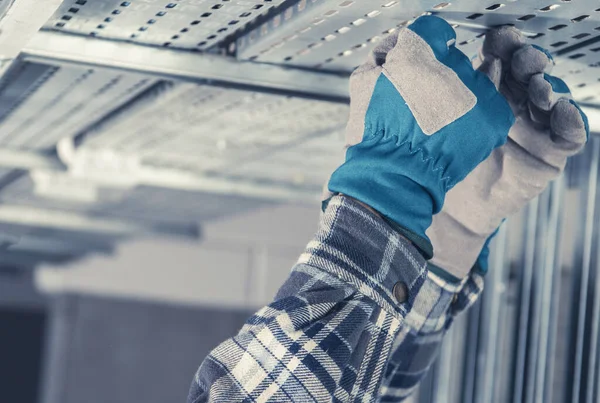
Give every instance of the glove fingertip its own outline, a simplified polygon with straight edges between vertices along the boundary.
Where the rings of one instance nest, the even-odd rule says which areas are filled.
[[[543,111],[549,112],[555,104],[555,89],[554,89],[551,81],[545,75],[540,73],[533,76],[530,81],[528,91],[530,101],[538,108]]]
[[[487,33],[482,50],[485,57],[493,56],[500,59],[505,62],[509,62],[516,50],[525,45],[525,40],[521,32],[517,29],[511,26],[504,26]]]
[[[556,94],[570,95],[571,92],[567,84],[561,79],[557,77],[549,75],[550,74],[543,74],[543,76],[544,80],[548,82],[551,86],[553,92],[558,93]]]
[[[514,77],[520,82],[527,84],[534,75],[547,72],[551,69],[554,64],[554,62],[549,53],[543,49],[536,46],[526,45],[517,50],[514,54],[511,64],[511,70]]]
[[[586,133],[586,141],[589,140],[590,130],[589,120],[587,116],[583,111],[579,105],[578,103],[571,99],[570,98],[569,102],[571,105],[577,109],[583,122],[585,131]]]
[[[590,131],[588,118],[576,102],[570,99],[562,98],[556,104],[552,111],[551,118],[551,125],[553,133],[572,143],[583,145],[589,138]]]
[[[555,64],[555,60],[550,51],[535,44],[534,44],[530,46],[533,46],[531,47],[543,53],[553,65]]]

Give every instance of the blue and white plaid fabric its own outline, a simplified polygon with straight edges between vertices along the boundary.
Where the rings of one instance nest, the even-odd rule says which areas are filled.
[[[188,399],[189,403],[216,402],[400,402],[413,392],[433,361],[444,333],[456,315],[474,302],[482,290],[483,279],[475,275],[459,285],[448,283],[428,272],[426,261],[410,243],[400,236],[384,221],[353,200],[342,196],[335,196],[322,217],[320,228],[272,303],[252,316],[237,335],[221,344],[205,359],[194,378]],[[393,295],[394,284],[403,282],[408,290],[408,299],[400,304]]]

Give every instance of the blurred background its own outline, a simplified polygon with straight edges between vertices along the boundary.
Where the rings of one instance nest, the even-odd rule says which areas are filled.
[[[236,333],[251,312],[269,302],[318,226],[321,187],[341,159],[348,100],[347,77],[380,39],[424,13],[436,13],[453,23],[458,33],[458,45],[469,57],[476,57],[487,28],[510,24],[522,29],[533,43],[551,49],[557,60],[554,73],[568,82],[590,119],[593,132],[600,133],[600,3],[596,0],[459,0],[441,3],[437,0],[0,0],[0,403],[184,402],[194,371],[207,353],[222,340]],[[439,359],[415,402],[600,402],[600,252],[598,188],[600,141],[594,134],[585,152],[571,161],[565,176],[517,217],[510,218],[496,240],[483,299],[457,322],[446,340]]]

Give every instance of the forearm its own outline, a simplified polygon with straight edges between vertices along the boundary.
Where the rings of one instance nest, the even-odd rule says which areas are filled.
[[[333,395],[339,401],[374,401],[381,394],[399,401],[413,390],[433,360],[446,327],[449,323],[454,290],[445,288],[445,284],[427,272],[426,263],[418,251],[378,216],[350,198],[339,196],[332,199],[322,219],[320,228],[272,303],[252,316],[239,333],[216,348],[203,363],[197,373],[190,392],[189,402],[228,402],[252,399],[271,401],[331,401]]]

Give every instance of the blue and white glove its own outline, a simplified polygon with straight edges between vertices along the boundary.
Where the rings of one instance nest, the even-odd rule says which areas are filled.
[[[536,46],[528,45],[519,31],[511,27],[505,27],[488,33],[483,46],[481,71],[486,73],[496,83],[514,111],[516,122],[509,134],[509,139],[505,145],[497,149],[464,180],[448,193],[443,210],[434,217],[432,226],[427,232],[436,251],[431,263],[435,266],[442,269],[457,280],[464,278],[474,266],[481,271],[486,272],[489,239],[505,218],[517,212],[546,188],[550,182],[561,174],[569,157],[579,152],[584,146],[589,136],[589,127],[586,116],[572,99],[567,85],[561,80],[548,74],[554,63],[549,52]]]
[[[351,107],[347,133],[346,161],[331,175],[328,187],[331,192],[348,195],[375,209],[418,247],[426,258],[432,258],[432,247],[426,233],[434,214],[441,210],[447,192],[465,177],[496,148],[504,144],[514,120],[514,115],[505,99],[486,75],[474,69],[469,59],[455,47],[456,33],[448,23],[438,17],[426,16],[418,19],[410,26],[385,39],[374,51],[370,60],[355,71],[350,80]]]

